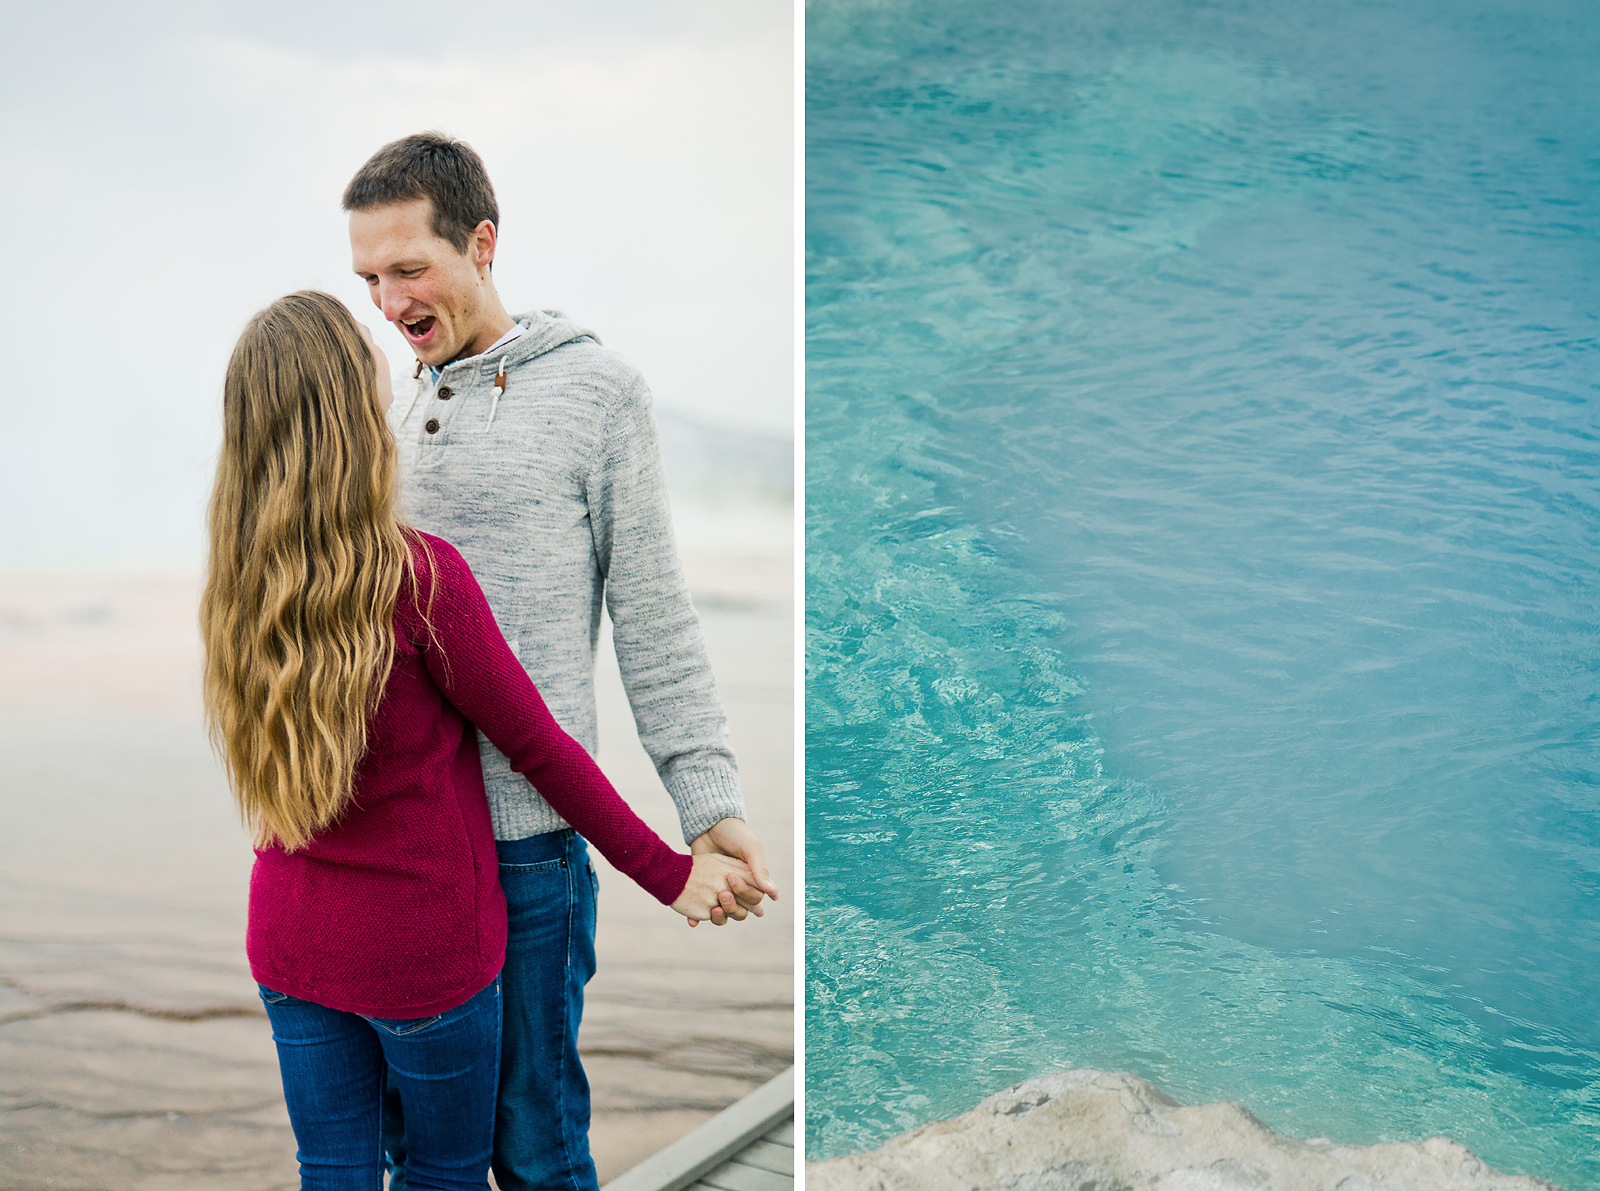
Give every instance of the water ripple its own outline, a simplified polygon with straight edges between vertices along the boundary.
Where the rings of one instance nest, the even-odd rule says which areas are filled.
[[[1188,1099],[1240,1098],[1278,1130],[1358,1142],[1449,1133],[1502,1168],[1600,1188],[1600,1042],[1589,1006],[1600,963],[1595,705],[1600,695],[1600,420],[1599,18],[1578,0],[1380,7],[1343,3],[1075,3],[1073,20],[1037,0],[819,0],[809,8],[807,275],[808,1152],[856,1150],[1052,1065],[1133,1069]]]

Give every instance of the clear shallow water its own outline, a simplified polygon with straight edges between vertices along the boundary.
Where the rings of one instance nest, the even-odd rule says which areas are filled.
[[[1600,1188],[1599,851],[1596,846],[1600,534],[1600,15],[1588,4],[1327,4],[1043,4],[813,4],[808,35],[807,756],[808,1154],[850,1153],[1049,1067],[1090,1065],[1141,1072],[1185,1100],[1238,1098],[1279,1131],[1359,1142],[1450,1134],[1504,1169]]]

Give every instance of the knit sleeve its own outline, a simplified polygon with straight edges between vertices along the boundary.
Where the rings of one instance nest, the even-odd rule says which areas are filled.
[[[427,549],[419,552],[414,639],[430,674],[451,703],[507,757],[513,770],[524,775],[552,807],[600,850],[609,862],[666,905],[684,890],[692,864],[692,857],[675,852],[629,808],[586,751],[559,727],[525,670],[508,646],[471,570],[452,545],[431,535],[417,535]]]
[[[640,740],[678,810],[685,840],[691,841],[726,817],[746,818],[736,763],[727,743],[728,727],[675,543],[658,440],[649,391],[636,376],[608,402],[601,448],[588,479],[590,522],[613,630],[613,643]]]

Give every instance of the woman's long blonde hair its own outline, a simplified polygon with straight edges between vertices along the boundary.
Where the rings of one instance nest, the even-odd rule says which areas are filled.
[[[200,615],[205,652],[204,695],[210,737],[226,762],[238,808],[260,847],[276,842],[290,852],[336,821],[350,800],[353,772],[366,747],[367,722],[378,701],[395,654],[392,619],[403,581],[414,576],[407,533],[396,518],[398,454],[377,393],[375,358],[349,311],[333,296],[308,289],[280,299],[250,319],[229,360],[224,389],[224,439],[208,516],[211,555]]]

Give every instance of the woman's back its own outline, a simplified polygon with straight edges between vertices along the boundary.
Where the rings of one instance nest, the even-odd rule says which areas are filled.
[[[420,1017],[459,1004],[489,981],[503,964],[506,914],[474,730],[430,674],[428,652],[437,650],[418,607],[417,588],[426,595],[436,573],[433,614],[454,626],[460,653],[482,628],[460,614],[464,584],[477,587],[459,557],[443,540],[419,535],[429,549],[415,549],[417,582],[404,584],[396,607],[394,661],[367,730],[367,748],[354,772],[350,804],[338,821],[292,853],[277,845],[259,849],[252,878],[247,949],[255,976],[263,984],[336,1009],[385,1018]]]
[[[374,1017],[417,1017],[458,1004],[492,977],[503,961],[507,923],[475,731],[480,728],[553,806],[619,869],[667,905],[685,889],[691,858],[673,851],[632,812],[577,743],[559,727],[503,637],[472,572],[453,546],[431,535],[415,534],[415,582],[403,585],[395,611],[395,657],[383,694],[368,724],[368,748],[355,770],[350,802],[340,820],[291,853],[276,845],[259,851],[252,883],[248,950],[258,982],[328,1006]]]

